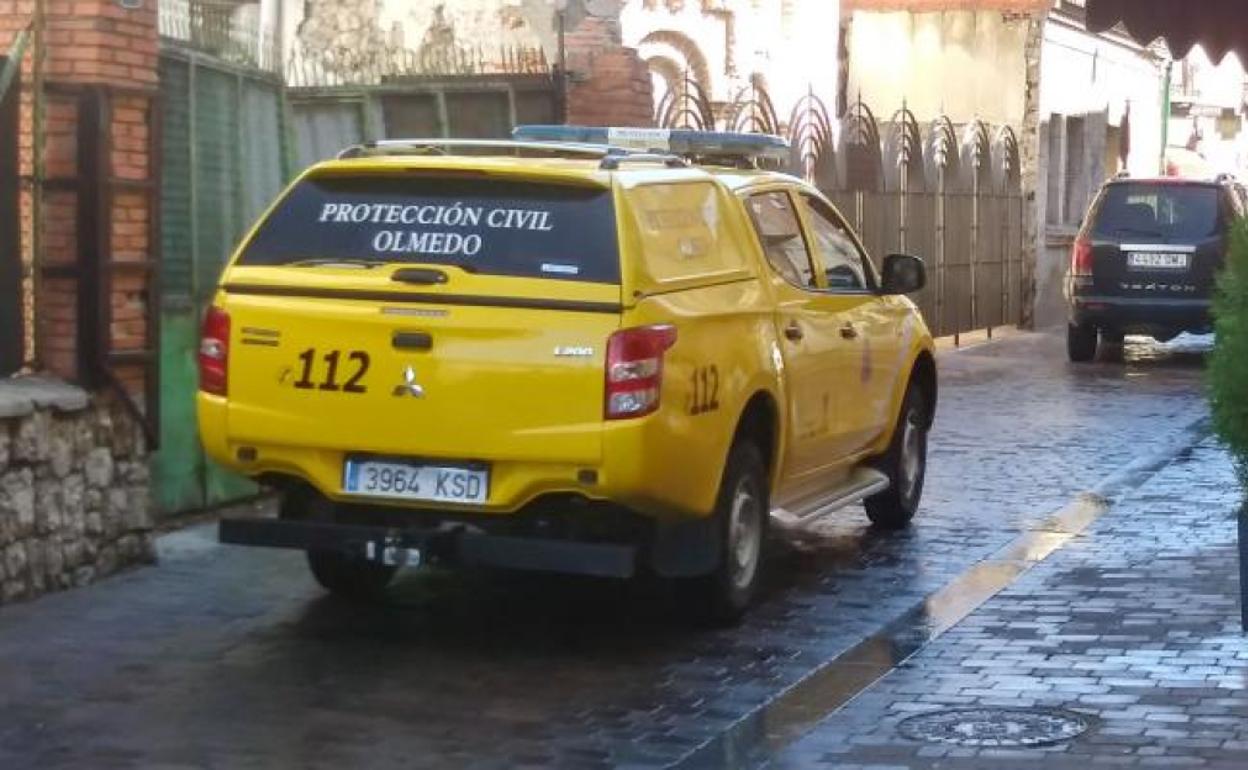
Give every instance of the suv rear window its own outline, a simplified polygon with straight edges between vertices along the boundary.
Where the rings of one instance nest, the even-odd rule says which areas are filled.
[[[1220,220],[1219,192],[1217,187],[1191,184],[1126,184],[1109,185],[1094,218],[1093,237],[1108,239],[1135,238],[1154,238],[1169,241],[1203,240],[1218,235]]]
[[[593,187],[491,179],[419,175],[350,176],[328,175],[308,178],[291,190],[259,228],[238,259],[239,265],[276,266],[339,260],[353,262],[447,264],[478,273],[618,284],[620,274],[613,202],[609,190]]]

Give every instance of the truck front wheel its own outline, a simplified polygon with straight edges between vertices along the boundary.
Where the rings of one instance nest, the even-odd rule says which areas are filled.
[[[929,421],[928,406],[929,400],[920,388],[912,382],[907,391],[889,449],[878,463],[879,469],[889,477],[890,485],[886,490],[866,499],[864,505],[869,519],[877,528],[891,530],[902,529],[908,525],[918,508],[926,476],[927,436]]]

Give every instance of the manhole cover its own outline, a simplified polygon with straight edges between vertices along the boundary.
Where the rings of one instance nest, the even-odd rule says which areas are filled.
[[[1072,739],[1088,729],[1089,720],[1080,714],[1057,709],[1008,709],[968,708],[918,714],[902,721],[898,726],[902,735],[913,740],[970,746],[995,747],[1034,746],[1056,743]]]

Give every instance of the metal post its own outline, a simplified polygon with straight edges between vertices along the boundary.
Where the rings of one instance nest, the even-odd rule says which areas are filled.
[[[1010,216],[1008,190],[998,198],[1000,221],[999,257],[1001,268],[1001,290],[1002,301],[1000,317],[1001,326],[1007,326],[1010,315],[1010,262],[1008,240],[1009,220]]]
[[[971,330],[978,329],[978,306],[977,302],[978,266],[978,253],[980,234],[980,196],[979,157],[974,159],[973,175],[972,220],[970,238],[970,300]]]
[[[1159,173],[1164,176],[1167,172],[1166,159],[1169,131],[1169,123],[1171,108],[1171,96],[1172,74],[1174,61],[1170,58],[1166,63],[1163,84],[1161,124],[1161,145],[1159,161]]]
[[[937,254],[936,259],[937,285],[936,308],[936,327],[938,335],[943,335],[945,330],[944,321],[946,253],[946,168],[942,165],[938,170],[936,209],[936,244]]]
[[[1241,630],[1248,632],[1248,501],[1240,507],[1237,517],[1237,536],[1239,563],[1239,576],[1241,611]]]
[[[558,123],[563,124],[567,123],[569,115],[568,107],[566,45],[566,1],[557,12],[557,62],[555,78],[556,117]]]

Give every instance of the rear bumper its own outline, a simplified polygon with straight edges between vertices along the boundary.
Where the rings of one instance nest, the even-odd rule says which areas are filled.
[[[1070,302],[1070,322],[1077,325],[1087,324],[1129,332],[1153,332],[1208,331],[1212,326],[1210,311],[1210,300],[1205,298],[1180,299],[1130,298],[1107,296],[1076,296]]]
[[[396,554],[409,561],[414,551],[421,563],[440,563],[615,578],[632,578],[636,572],[637,550],[634,546],[480,534],[462,527],[435,530],[268,519],[227,519],[220,521],[219,538],[222,543],[285,549],[334,551],[381,563],[394,563]]]

